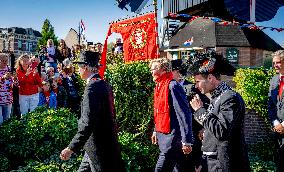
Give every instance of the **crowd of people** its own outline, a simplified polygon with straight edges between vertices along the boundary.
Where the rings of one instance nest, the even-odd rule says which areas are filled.
[[[154,129],[151,139],[152,143],[159,146],[160,153],[155,168],[156,172],[172,171],[187,172],[214,172],[218,171],[235,172],[249,172],[250,170],[247,148],[244,138],[244,129],[245,103],[240,94],[236,92],[226,83],[221,80],[221,75],[234,75],[235,68],[223,59],[222,55],[211,52],[206,53],[195,54],[185,68],[182,60],[170,60],[166,58],[160,58],[150,61],[149,65],[152,76],[156,86],[154,90]],[[72,51],[66,46],[64,40],[60,40],[60,45],[55,47],[53,41],[49,39],[46,46],[41,49],[39,56],[22,55],[16,60],[15,69],[8,65],[9,54],[0,53],[0,125],[11,116],[12,110],[14,115],[19,108],[18,114],[23,115],[34,110],[37,106],[45,106],[49,108],[67,107],[78,114],[78,131],[68,146],[60,154],[61,160],[68,160],[73,152],[77,152],[81,149],[85,148],[85,154],[78,171],[109,171],[114,168],[118,171],[124,171],[124,165],[122,161],[117,135],[115,119],[114,100],[113,93],[109,84],[101,78],[98,73],[99,68],[100,50],[91,49],[83,52],[79,46]],[[273,65],[277,73],[270,81],[268,110],[273,129],[279,136],[279,153],[278,170],[283,171],[283,158],[284,112],[283,108],[284,70],[284,50],[279,50],[273,54]],[[78,76],[86,81],[86,87],[83,94],[82,101],[79,93]],[[189,72],[194,79],[195,83],[191,83],[185,79]],[[74,63],[78,65],[78,75],[75,71]]]
[[[33,111],[37,106],[44,106],[48,108],[56,108],[67,107],[79,115],[80,106],[77,105],[80,103],[81,96],[79,93],[80,89],[80,85],[78,80],[79,76],[75,72],[75,67],[72,62],[79,54],[84,47],[75,44],[72,49],[68,48],[63,38],[59,40],[59,46],[55,46],[52,39],[48,39],[46,45],[41,48],[37,55],[33,55],[23,54],[17,58],[15,62],[12,62],[13,60],[11,56],[13,56],[12,52],[7,53],[7,52],[0,53],[0,108],[0,125],[12,115],[19,117]],[[99,43],[94,46],[86,47],[92,51],[102,52],[102,44]],[[11,65],[7,64],[11,60]]]

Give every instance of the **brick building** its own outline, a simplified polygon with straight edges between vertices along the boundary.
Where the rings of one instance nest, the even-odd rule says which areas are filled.
[[[163,51],[167,52],[167,57],[182,58],[189,58],[191,51],[195,49],[210,48],[215,49],[215,51],[222,54],[233,64],[237,66],[246,67],[257,67],[262,66],[267,58],[269,58],[271,53],[277,50],[282,49],[282,47],[262,31],[260,30],[254,30],[247,28],[241,28],[240,26],[232,25],[225,25],[219,24],[209,19],[198,18],[189,23],[186,23],[178,29],[178,31],[172,37],[169,41],[169,47]],[[189,46],[184,45],[184,42],[193,36],[193,43]]]
[[[15,56],[17,57],[25,53],[30,54],[34,54],[36,51],[37,43],[38,41],[41,37],[42,36],[40,32],[32,29],[33,28],[26,28],[13,27],[9,28],[0,28],[0,51],[9,51],[7,50],[14,52]]]

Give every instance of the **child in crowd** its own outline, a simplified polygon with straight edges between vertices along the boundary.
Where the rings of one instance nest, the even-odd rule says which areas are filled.
[[[46,68],[48,69],[46,71],[48,79],[52,78],[55,74],[54,72],[54,68],[50,66]]]
[[[39,102],[38,106],[47,106],[49,108],[56,108],[57,104],[56,98],[56,94],[50,89],[50,83],[47,81],[43,81],[42,84],[42,90],[39,95]]]
[[[51,86],[51,88],[56,95],[57,103],[57,107],[59,108],[63,107],[67,107],[67,93],[65,89],[62,85],[62,81],[60,77],[53,77],[49,79]]]
[[[47,74],[45,72],[41,72],[41,81],[45,81],[48,80]]]

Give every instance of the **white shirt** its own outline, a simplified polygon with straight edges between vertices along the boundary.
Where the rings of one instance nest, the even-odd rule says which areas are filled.
[[[91,74],[87,79],[86,81],[88,85],[88,83],[89,83],[91,79],[95,74]]]

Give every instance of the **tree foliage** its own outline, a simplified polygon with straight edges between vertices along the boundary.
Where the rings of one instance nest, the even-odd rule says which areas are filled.
[[[236,82],[236,91],[240,93],[242,96],[245,102],[248,109],[256,111],[259,114],[267,121],[268,121],[268,117],[267,104],[268,98],[269,82],[272,77],[275,73],[275,72],[271,70],[267,71],[261,68],[259,69],[238,69],[236,73],[236,75],[233,79],[234,82]]]
[[[48,39],[52,39],[53,40],[55,45],[58,45],[58,41],[56,36],[55,35],[54,31],[54,27],[53,27],[48,19],[45,19],[45,20],[42,27],[42,32],[41,30],[42,37],[39,39],[37,47],[38,50],[41,48],[39,47],[46,46],[47,42]]]

